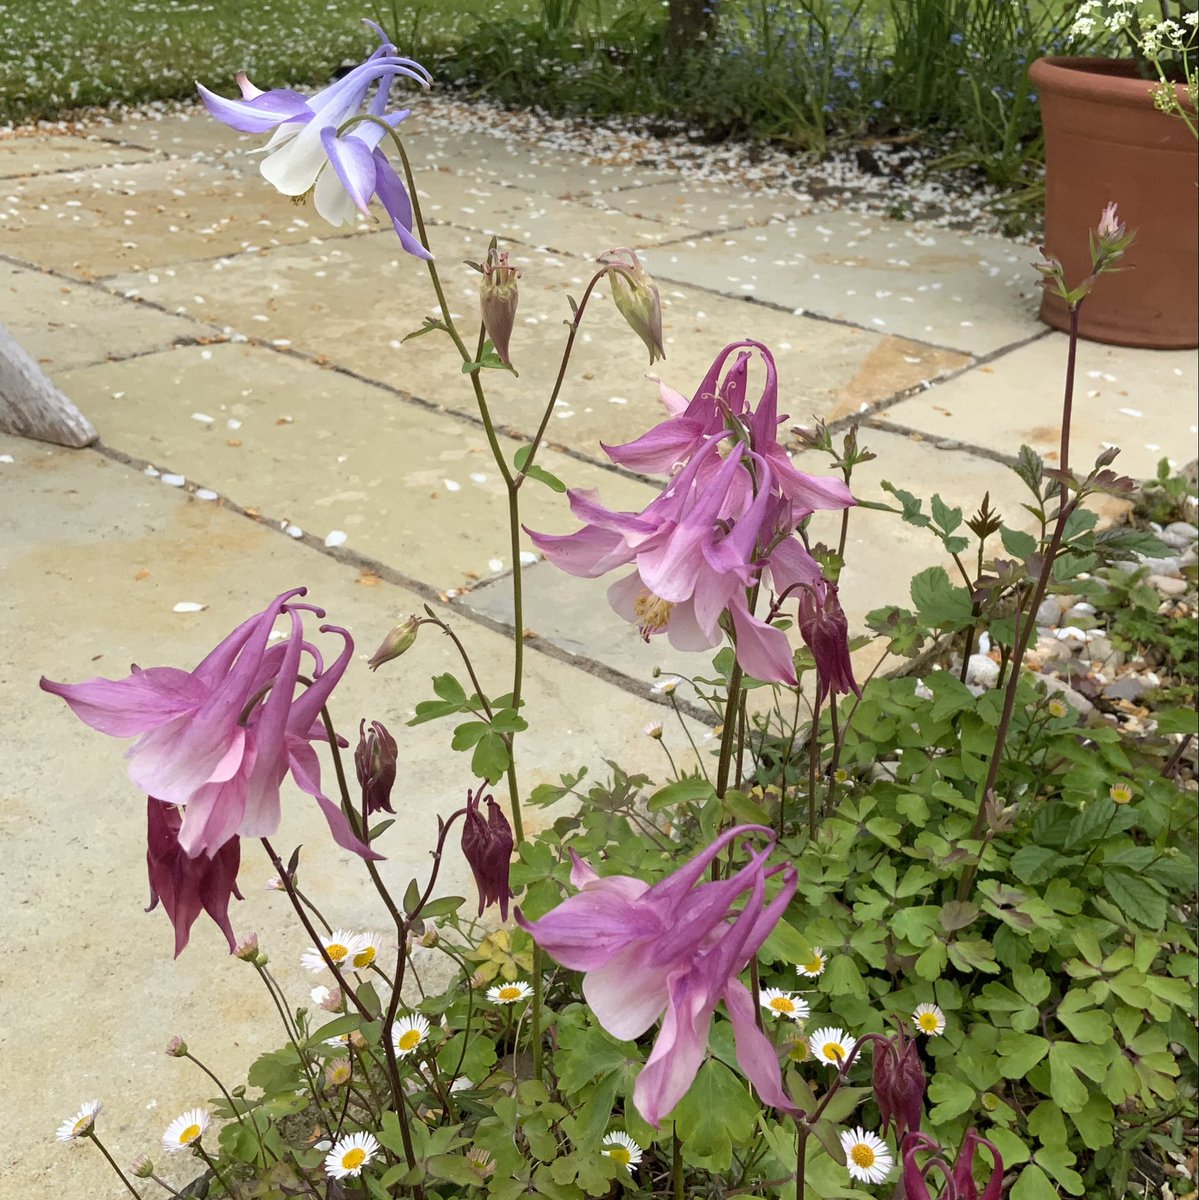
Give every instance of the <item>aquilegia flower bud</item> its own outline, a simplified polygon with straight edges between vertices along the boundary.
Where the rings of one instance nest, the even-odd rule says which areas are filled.
[[[1124,256],[1125,252],[1135,239],[1136,231],[1129,232],[1125,224],[1120,218],[1116,202],[1111,202],[1104,208],[1097,226],[1092,233],[1090,244],[1093,273],[1113,269]]]
[[[510,366],[509,345],[519,299],[517,281],[520,275],[519,270],[509,265],[507,251],[499,252],[492,246],[482,267],[483,277],[480,284],[480,305],[483,324],[502,362]]]
[[[364,805],[368,814],[383,810],[395,814],[389,798],[396,778],[397,744],[384,725],[374,720],[368,732],[363,718],[360,722],[360,740],[355,752],[354,759],[358,780],[361,785]]]
[[[606,252],[598,261],[606,265],[623,268],[608,272],[613,300],[618,310],[649,350],[651,364],[666,357],[663,345],[661,303],[657,287],[642,266],[635,252],[627,248],[618,248]]]
[[[489,795],[484,797],[481,788],[478,794],[468,795],[466,816],[461,841],[461,849],[473,873],[479,892],[479,916],[489,904],[499,903],[502,920],[507,920],[508,902],[512,894],[509,885],[509,865],[514,843],[511,827],[499,806]],[[488,806],[488,816],[485,821],[479,809],[481,799],[486,799]]]
[[[840,605],[836,585],[822,580],[814,586],[806,586],[799,589],[798,625],[803,639],[815,658],[818,678],[818,696],[821,701],[830,692],[845,694],[852,691],[860,695],[860,690],[853,677],[849,652],[847,619]]]
[[[379,647],[368,661],[368,666],[373,672],[380,666],[401,656],[409,650],[416,640],[421,621],[416,617],[411,615],[407,620],[397,625],[388,633]]]
[[[923,1115],[923,1103],[925,1092],[925,1075],[914,1038],[908,1038],[902,1028],[891,1038],[871,1037],[874,1043],[872,1083],[883,1124],[884,1134],[893,1122],[900,1140],[910,1131],[919,1131]]]

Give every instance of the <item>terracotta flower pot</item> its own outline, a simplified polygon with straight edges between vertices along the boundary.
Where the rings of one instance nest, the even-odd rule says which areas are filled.
[[[1034,62],[1029,73],[1040,100],[1045,132],[1047,171],[1045,239],[1047,250],[1063,262],[1068,282],[1077,283],[1090,272],[1088,230],[1094,227],[1105,204],[1115,200],[1122,220],[1138,234],[1124,261],[1130,269],[1104,276],[1080,308],[1080,334],[1087,339],[1121,345],[1157,348],[1191,348],[1199,345],[1199,152],[1195,138],[1182,120],[1154,108],[1151,83],[1137,77],[1132,62],[1100,58],[1047,57]],[[1068,329],[1068,314],[1063,301],[1045,291],[1040,318],[1057,329]],[[1180,103],[1186,100],[1184,88],[1178,87]]]

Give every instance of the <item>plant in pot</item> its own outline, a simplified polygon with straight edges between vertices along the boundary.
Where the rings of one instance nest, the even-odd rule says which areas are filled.
[[[1197,173],[1196,104],[1197,7],[1193,0],[1163,1],[1152,16],[1135,0],[1084,0],[1077,12],[1072,32],[1081,37],[1110,36],[1111,57],[1045,57],[1034,63],[1029,72],[1040,98],[1045,130],[1047,174],[1045,243],[1048,251],[1061,259],[1071,274],[1085,273],[1086,230],[1096,204],[1110,197],[1139,236],[1126,270],[1083,315],[1079,332],[1085,338],[1122,345],[1158,348],[1192,348],[1199,344],[1199,228],[1195,219]],[[1058,297],[1045,293],[1040,317],[1054,328],[1067,329],[1070,313]]]

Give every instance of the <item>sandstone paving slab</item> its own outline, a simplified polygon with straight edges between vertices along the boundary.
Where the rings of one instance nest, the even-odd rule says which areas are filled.
[[[105,140],[98,136],[75,136],[56,134],[30,134],[24,131],[20,136],[0,135],[0,180],[90,168],[149,161],[158,156],[149,151]]]
[[[265,135],[242,133],[214,120],[199,103],[170,113],[134,113],[100,127],[102,135],[122,144],[177,158],[236,159],[265,144]],[[226,94],[233,95],[236,90],[231,87]]]
[[[99,1128],[120,1163],[158,1147],[163,1128],[180,1111],[206,1102],[214,1087],[189,1064],[167,1060],[162,1047],[177,1032],[215,1072],[234,1084],[257,1054],[284,1041],[254,972],[230,957],[216,928],[202,917],[183,956],[172,963],[170,926],[160,911],[146,916],[145,805],[128,780],[119,744],[81,725],[60,701],[37,690],[38,676],[74,680],[97,674],[123,676],[131,663],[192,665],[236,624],[280,591],[305,582],[313,600],[356,634],[359,652],[333,700],[334,719],[350,734],[360,714],[386,721],[401,745],[401,765],[395,796],[402,835],[383,838],[383,877],[400,892],[413,874],[425,878],[437,817],[461,805],[470,781],[466,766],[448,752],[445,726],[404,727],[435,672],[461,671],[448,638],[425,635],[401,662],[372,677],[363,660],[389,625],[419,606],[419,597],[383,583],[363,587],[352,570],[259,524],[159,485],[95,452],[71,452],[0,436],[0,575],[6,602],[0,614],[0,697],[6,717],[0,739],[0,826],[5,842],[6,937],[0,1045],[10,1061],[69,1039],[69,1053],[42,1055],[37,1084],[9,1109],[0,1164],[0,1192],[78,1200],[117,1200],[120,1188],[98,1155],[85,1146],[29,1157],[86,1098],[105,1101]],[[640,731],[653,707],[571,666],[533,652],[527,655],[530,732],[523,738],[522,783],[528,789],[586,763],[601,775],[605,756],[663,777],[661,751]],[[315,803],[293,790],[285,794],[283,826],[274,841],[282,853],[301,843],[304,886],[333,922],[351,927],[386,928],[363,872],[330,841]],[[259,846],[245,845],[240,879],[246,899],[231,914],[238,934],[256,930],[291,1003],[300,1004],[320,977],[301,970],[297,959],[307,943],[280,894],[263,890],[272,868]],[[506,686],[510,650],[502,637],[460,616],[454,620],[490,690]],[[475,894],[456,850],[442,866],[445,894]],[[172,1160],[165,1167],[177,1184],[188,1178],[191,1164]],[[208,605],[202,612],[173,612],[180,600]],[[549,818],[539,809],[529,814],[529,828]]]
[[[733,231],[648,252],[643,256],[655,277],[745,296],[976,355],[985,355],[1034,335],[1042,328],[1035,317],[1040,295],[1028,247],[998,238],[966,235],[847,212],[803,216],[760,228]]]
[[[1102,450],[1113,445],[1122,448],[1113,468],[1137,478],[1151,477],[1162,457],[1182,465],[1194,458],[1197,450],[1196,396],[1199,392],[1199,362],[1193,352],[1130,349],[1083,341],[1079,344],[1072,424],[1071,461],[1076,470],[1087,470]],[[1008,455],[1015,455],[1023,443],[1032,446],[1051,464],[1056,463],[1060,446],[1061,406],[1068,342],[1066,334],[1052,333],[984,366],[887,409],[886,420],[941,438],[956,439]]]
[[[150,274],[116,276],[107,285],[120,293],[133,292],[168,309],[214,321],[233,330],[313,355],[460,412],[474,415],[474,398],[460,371],[460,360],[442,334],[401,342],[436,304],[423,266],[402,252],[391,234],[370,234],[312,246],[284,247],[264,255],[181,265]],[[667,359],[654,367],[669,383],[688,393],[698,386],[715,354],[729,341],[753,335],[775,350],[782,381],[782,411],[803,422],[861,411],[969,362],[968,357],[862,329],[805,318],[684,287],[664,286],[663,297]],[[603,284],[590,301],[565,383],[549,425],[549,441],[595,456],[599,443],[634,439],[664,416],[654,383],[645,380],[649,355],[613,307]],[[577,260],[517,249],[511,259],[523,272],[512,352],[520,377],[491,370],[485,380],[497,423],[530,436],[536,429],[556,376],[566,332],[567,294],[580,298],[589,273]],[[461,262],[484,257],[488,240],[483,235],[439,229],[432,234],[452,312],[462,317],[463,329],[476,328],[478,276]]]
[[[0,218],[0,252],[33,264],[88,278],[124,272],[150,271],[181,261],[237,254],[294,242],[306,242],[340,232],[320,219],[313,209],[297,206],[265,184],[259,176],[183,159],[116,166],[59,176],[7,181]]]
[[[746,190],[673,179],[634,188],[595,194],[580,193],[589,204],[616,209],[650,220],[661,222],[682,229],[690,228],[705,231],[763,225],[783,221],[801,212],[811,202],[804,197],[782,193],[751,192]]]
[[[0,317],[13,336],[51,374],[114,357],[122,357],[168,346],[178,338],[194,336],[197,330],[196,323],[130,301],[83,284],[69,283],[60,278],[0,261]]]
[[[190,347],[67,373],[58,380],[103,429],[107,445],[156,465],[173,484],[181,476],[216,501],[219,496],[283,522],[292,530],[334,540],[442,591],[467,587],[511,568],[505,490],[481,427],[406,401],[387,390],[293,356],[245,343]],[[641,509],[657,492],[646,483],[548,450],[538,462],[576,487],[599,487],[618,508]],[[563,497],[532,480],[521,491],[522,519],[534,529],[564,533],[575,525]],[[508,462],[521,444],[506,438],[501,440]]]

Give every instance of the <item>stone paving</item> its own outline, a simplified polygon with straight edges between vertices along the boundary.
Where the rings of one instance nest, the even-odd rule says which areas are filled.
[[[265,186],[245,139],[191,112],[78,133],[0,138],[0,319],[101,431],[100,446],[72,452],[0,435],[0,524],[3,807],[8,914],[0,1043],[13,1062],[38,1056],[40,1086],[7,1117],[0,1191],[80,1199],[121,1195],[92,1152],[31,1153],[84,1098],[105,1097],[104,1129],[123,1160],[154,1147],[165,1123],[212,1090],[160,1052],[176,1031],[217,1069],[236,1078],[260,1045],[267,1005],[208,924],[173,964],[165,920],[140,917],[146,894],[139,847],[143,817],[114,746],[36,690],[37,676],[121,675],[129,664],[190,663],[274,593],[299,582],[370,650],[392,622],[431,600],[457,625],[498,687],[511,615],[503,494],[457,360],[435,335],[402,345],[434,303],[421,266],[374,226],[330,229]],[[809,214],[787,197],[684,184],[665,171],[612,166],[487,135],[421,130],[415,119],[405,127],[452,306],[473,324],[477,278],[459,263],[482,257],[491,232],[509,240],[523,279],[513,354],[521,374],[487,379],[506,455],[531,439],[557,367],[569,294],[579,296],[594,256],[614,245],[635,246],[662,289],[668,338],[662,377],[689,395],[721,345],[751,335],[778,351],[783,409],[798,423],[863,421],[861,440],[879,455],[856,479],[861,498],[883,500],[883,479],[972,509],[986,489],[1002,512],[1017,514],[1022,485],[999,464],[1026,441],[1054,460],[1065,338],[1040,326],[1029,246],[841,213]],[[702,660],[643,643],[607,609],[601,589],[536,562],[526,570],[530,718],[523,754],[525,789],[584,763],[660,771],[663,763],[640,727],[652,717],[651,669],[702,670]],[[550,426],[544,466],[622,508],[640,508],[653,494],[652,483],[612,468],[597,444],[633,438],[662,416],[640,347],[604,294],[596,296]],[[1160,457],[1195,457],[1195,355],[1082,346],[1075,462],[1117,442],[1125,472],[1148,475]],[[904,602],[910,574],[940,560],[935,542],[886,514],[860,509],[851,520],[843,598],[854,626],[876,605]],[[436,815],[458,805],[465,783],[439,726],[402,730],[404,830],[384,870],[400,885],[424,867]],[[455,667],[445,639],[426,637],[392,673],[374,678],[356,661],[338,702],[401,729],[431,674]],[[364,893],[343,886],[345,855],[330,849],[315,805],[291,803],[279,842],[305,845],[305,880],[339,922],[362,925]],[[248,859],[235,927],[258,929],[296,1003],[314,981],[295,965],[301,948],[279,897],[261,891],[269,864]],[[527,524],[555,533],[575,527],[561,497],[533,485],[522,491]],[[832,542],[836,523],[824,519],[813,535]],[[468,887],[460,867],[449,867],[450,886]]]

